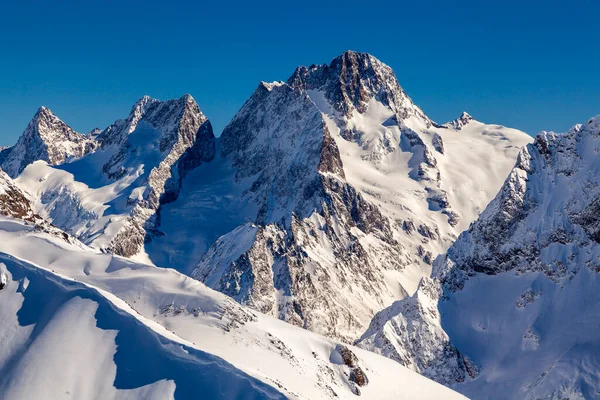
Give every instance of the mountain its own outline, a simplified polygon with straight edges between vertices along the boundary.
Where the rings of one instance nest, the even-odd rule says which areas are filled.
[[[516,164],[498,194],[481,215],[434,264],[432,279],[424,279],[415,295],[403,300],[380,312],[357,344],[396,360],[473,398],[513,399],[596,398],[600,392],[600,381],[597,372],[600,367],[598,331],[600,320],[598,312],[600,274],[599,205],[600,199],[600,115],[564,134],[541,132],[534,142],[521,150]]]
[[[287,82],[262,83],[221,135],[217,158],[195,171],[180,201],[166,206],[160,213],[173,223],[160,228],[166,235],[158,240],[163,249],[181,248],[173,238],[184,236],[187,248],[203,255],[192,276],[258,310],[302,327],[350,342],[360,336],[376,311],[415,291],[420,278],[429,274],[431,261],[451,244],[493,197],[515,161],[520,146],[532,140],[524,132],[469,120],[459,130],[434,124],[403,91],[390,68],[368,54],[348,52],[325,65],[298,68]],[[178,254],[169,253],[158,258],[158,264],[190,262],[190,258],[176,262]],[[182,220],[192,218],[194,231],[184,230]],[[207,226],[206,233],[199,232],[198,226]]]
[[[465,398],[385,358],[332,340],[257,313],[175,271],[136,263],[120,257],[96,252],[80,243],[69,244],[58,238],[36,230],[22,221],[0,217],[0,224],[0,374],[0,397],[15,399],[47,398],[160,399],[216,398],[231,399],[352,399],[359,395],[370,398],[419,399],[459,399]]]
[[[439,125],[426,116],[403,91],[391,69],[369,54],[348,51],[328,64],[297,68],[287,82],[261,83],[217,139],[208,121],[190,95],[175,100],[159,101],[146,96],[136,103],[128,117],[93,135],[97,150],[83,157],[54,167],[38,160],[30,165],[16,179],[17,185],[31,196],[34,212],[93,248],[185,272],[253,309],[350,344],[364,332],[376,312],[415,292],[421,277],[430,275],[433,258],[444,252],[496,194],[518,155],[518,149],[532,139],[524,133],[510,128],[482,123],[465,114],[448,125]]]
[[[81,134],[77,133],[57,117],[46,107],[40,107],[17,142],[13,147],[3,150],[0,154],[0,160],[2,160],[2,169],[13,178],[17,177],[28,165],[38,160],[42,160],[51,165],[57,165],[82,156],[93,151],[96,145],[94,141]]]
[[[176,100],[161,101],[145,96],[136,103],[126,119],[117,121],[100,133],[95,135],[96,151],[75,161],[54,167],[39,161],[29,166],[17,179],[18,185],[29,193],[37,200],[34,208],[44,217],[89,245],[102,250],[125,256],[133,256],[143,251],[144,242],[157,224],[158,210],[163,203],[172,201],[177,197],[183,177],[192,169],[214,156],[214,138],[210,123],[200,110],[196,102],[189,94]]]

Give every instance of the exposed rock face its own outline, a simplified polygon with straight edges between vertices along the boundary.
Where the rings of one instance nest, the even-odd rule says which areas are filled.
[[[0,170],[0,214],[10,217],[25,220],[31,222],[35,221],[36,217],[31,207],[31,204],[29,200],[15,184],[14,182],[4,171]]]
[[[348,376],[354,394],[360,396],[361,392],[359,388],[366,386],[369,382],[368,378],[363,369],[360,365],[360,361],[356,355],[346,346],[339,344],[335,348],[336,355],[331,357],[334,363],[339,355],[343,364],[348,367],[349,371]]]
[[[558,246],[567,247],[574,243],[587,247],[593,246],[598,242],[599,210],[600,192],[598,188],[600,181],[591,173],[596,167],[593,154],[600,149],[597,139],[599,135],[598,123],[594,120],[575,131],[562,135],[544,132],[540,133],[533,144],[526,147],[520,153],[516,165],[499,193],[474,225],[466,232],[462,234],[448,253],[448,263],[456,264],[457,269],[440,264],[440,275],[457,290],[461,287],[473,271],[488,274],[496,274],[515,269],[521,272],[541,271],[553,280],[560,281],[574,273],[583,263],[596,264],[595,257],[555,259],[547,259],[543,256],[552,248]],[[545,205],[546,199],[554,193],[562,193],[556,204]],[[543,217],[543,231],[533,219]]]
[[[133,207],[128,221],[115,237],[111,250],[116,254],[128,257],[136,254],[142,249],[144,242],[148,239],[147,232],[153,232],[158,228],[157,211],[162,204],[175,200],[180,192],[182,178],[192,169],[203,163],[212,160],[215,154],[215,143],[211,125],[193,98],[188,94],[176,100],[162,101],[144,97],[136,104],[125,123],[117,122],[110,131],[102,135],[103,147],[118,144],[119,148],[103,167],[104,173],[112,179],[119,179],[135,173],[135,169],[143,162],[145,168],[151,168],[149,173],[143,175],[136,180],[135,185],[143,190],[137,193],[135,198],[130,197],[130,203]],[[152,160],[147,166],[144,159],[140,160],[139,154],[144,152],[146,136],[150,136],[156,141],[151,152],[156,154],[156,161]]]
[[[1,158],[3,158],[2,167],[5,172],[13,178],[19,175],[25,167],[35,161],[42,160],[52,165],[60,164],[70,159],[78,158],[93,151],[96,147],[96,141],[76,132],[58,118],[47,107],[41,107],[37,112],[17,142],[12,148],[4,150]]]
[[[221,139],[221,157],[230,157],[236,170],[236,181],[254,177],[252,185],[244,197],[261,208],[256,222],[278,222],[283,218],[289,226],[293,211],[302,217],[307,217],[319,204],[319,168],[327,170],[341,170],[341,163],[335,143],[329,139],[325,124],[319,111],[305,93],[286,84],[268,84],[262,83],[223,132]]]
[[[558,398],[567,392],[593,398],[600,388],[600,380],[594,371],[599,362],[596,351],[600,343],[596,332],[600,324],[597,305],[600,298],[597,288],[600,281],[600,246],[597,239],[599,219],[597,209],[600,196],[600,162],[597,155],[600,151],[600,116],[561,135],[544,132],[520,152],[516,165],[496,197],[481,215],[434,264],[433,279],[424,279],[417,293],[411,298],[402,300],[378,314],[359,344],[422,371],[426,376],[453,387],[468,396],[479,398],[486,393],[498,393],[493,398]],[[472,380],[467,377],[478,368],[481,379]],[[440,288],[430,296],[426,289],[431,286]],[[429,307],[424,307],[423,299],[427,299]]]
[[[304,91],[285,84],[268,85],[263,83],[222,134],[221,157],[231,159],[236,171],[235,178],[238,182],[252,178],[242,198],[256,204],[258,210],[255,221],[258,225],[236,230],[220,238],[205,255],[193,274],[196,278],[254,308],[306,328],[349,340],[382,302],[377,293],[393,296],[383,283],[382,270],[368,254],[353,230],[358,229],[362,235],[371,234],[390,252],[399,255],[402,250],[395,240],[388,220],[344,179],[343,166],[336,143],[332,138],[320,112]],[[352,290],[371,300],[365,304],[346,295]],[[401,269],[401,264],[393,258],[382,264],[389,268]],[[343,288],[339,291],[329,289],[331,283]],[[246,243],[241,248],[235,243]]]
[[[32,201],[15,183],[5,172],[0,169],[0,215],[25,221],[30,224],[34,225],[36,231],[48,233],[61,239],[69,243],[75,243],[78,241],[75,238],[59,229],[46,221],[34,212],[32,205]]]
[[[317,90],[323,93],[335,110],[339,112],[347,118],[351,117],[354,110],[362,114],[367,111],[369,101],[376,95],[380,102],[391,109],[401,120],[414,116],[428,124],[432,123],[419,108],[415,106],[400,86],[392,69],[369,54],[348,51],[332,61],[330,65],[313,65],[309,67],[299,66],[287,82],[290,86],[306,90]]]

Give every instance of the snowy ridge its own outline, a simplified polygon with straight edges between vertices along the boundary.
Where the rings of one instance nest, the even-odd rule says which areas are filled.
[[[92,152],[96,146],[96,142],[83,135],[76,132],[58,118],[48,109],[48,108],[41,106],[15,145],[8,149],[3,150],[1,155],[2,163],[2,169],[13,178],[19,175],[25,167],[35,161],[42,160],[52,165],[60,164]]]
[[[473,398],[523,398],[528,399],[553,398],[596,398],[600,392],[600,381],[597,374],[600,363],[597,331],[600,326],[598,311],[600,274],[600,246],[598,240],[598,205],[600,197],[599,181],[600,119],[596,117],[564,134],[541,132],[534,142],[521,150],[516,164],[499,193],[477,220],[434,265],[434,282],[442,287],[438,297],[436,310],[428,313],[412,304],[424,294],[419,293],[384,310],[358,345],[397,359],[396,354],[409,354],[409,364],[418,364],[429,352],[450,344],[458,350],[438,359],[437,367],[459,362],[459,355],[464,355],[479,374],[462,374],[454,383],[426,370],[425,374]],[[438,332],[436,336],[412,335],[408,329],[390,330],[401,323],[410,326],[423,320]]]
[[[0,274],[5,285],[0,289],[1,340],[4,345],[0,347],[0,396],[21,399],[36,397],[59,398],[67,392],[76,397],[102,396],[106,398],[187,398],[200,395],[223,398],[355,398],[359,392],[367,398],[414,399],[463,398],[457,394],[418,375],[385,358],[352,347],[338,346],[334,341],[251,311],[203,285],[172,270],[147,266],[66,243],[46,234],[37,232],[15,220],[1,219],[0,224]]]

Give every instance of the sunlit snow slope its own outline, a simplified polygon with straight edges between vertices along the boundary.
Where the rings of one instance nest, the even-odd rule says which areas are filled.
[[[383,357],[352,347],[340,347],[329,339],[254,312],[203,285],[172,270],[137,264],[123,258],[97,253],[85,246],[70,244],[55,236],[38,232],[25,222],[1,217],[0,225],[0,398],[21,399],[43,398],[152,399],[226,398],[237,399],[295,398],[306,399],[335,398],[355,398],[359,391],[364,398],[391,399],[416,399],[463,398],[457,394]]]

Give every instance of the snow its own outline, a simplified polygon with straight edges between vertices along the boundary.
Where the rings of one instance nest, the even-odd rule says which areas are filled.
[[[585,268],[565,287],[561,288],[542,274],[534,273],[518,276],[511,272],[495,276],[478,275],[460,292],[453,296],[453,302],[440,302],[440,312],[448,317],[443,319],[444,328],[457,348],[474,360],[481,368],[482,374],[476,379],[453,387],[471,398],[501,398],[496,393],[502,393],[502,398],[542,398],[567,383],[588,398],[594,398],[600,389],[597,372],[600,368],[600,346],[597,336],[600,325],[599,296],[600,279],[598,274]],[[515,302],[524,290],[534,287],[543,292],[542,298],[522,309],[515,307]]]
[[[89,398],[91,393],[103,398],[185,398],[199,394],[222,398],[339,398],[354,398],[350,383],[344,374],[348,367],[330,362],[336,346],[334,341],[249,310],[201,284],[172,270],[148,266],[69,244],[47,234],[37,233],[20,222],[3,218],[0,222],[0,260],[4,263],[9,283],[0,293],[0,338],[5,345],[0,346],[0,375],[7,378],[0,381],[0,396],[14,398],[60,398],[67,392],[78,398]],[[351,347],[368,377],[369,385],[359,388],[365,398],[425,399],[456,398],[460,396],[380,356]]]
[[[534,143],[521,150],[516,163],[500,191],[480,216],[434,264],[432,278],[423,279],[417,293],[378,313],[359,345],[390,357],[472,398],[485,399],[522,399],[596,398],[600,392],[600,344],[597,333],[600,326],[600,275],[599,214],[600,162],[597,155],[600,150],[600,128],[593,119],[586,124],[577,126],[565,134],[540,133]],[[429,285],[440,285],[440,292],[426,291]],[[440,370],[457,372],[452,376],[439,375]],[[432,308],[427,305],[426,298],[431,300]]]

